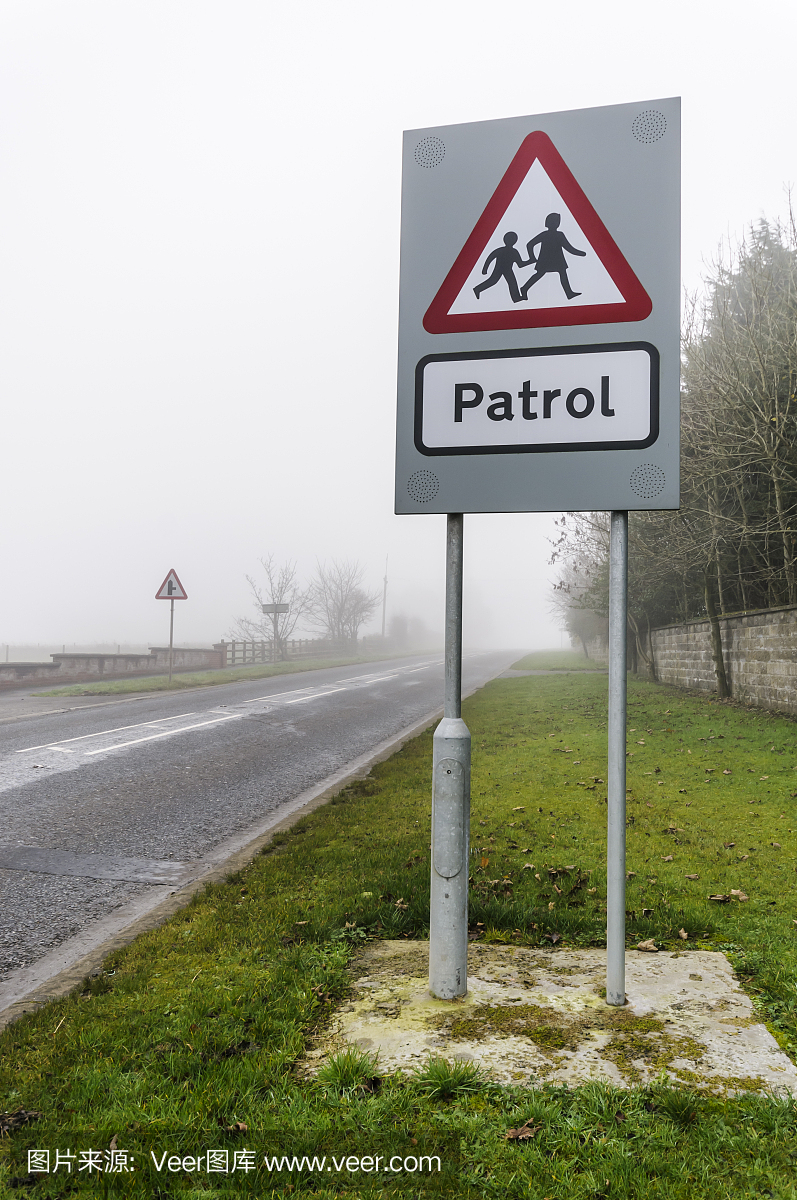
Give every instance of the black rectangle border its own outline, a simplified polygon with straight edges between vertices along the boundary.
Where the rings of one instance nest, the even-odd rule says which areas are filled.
[[[641,449],[651,446],[659,437],[659,388],[660,358],[658,350],[650,342],[636,341],[558,347],[479,351],[427,355],[416,364],[415,375],[414,443],[418,452],[428,457],[482,454],[531,453],[549,453]],[[562,443],[539,445],[454,447],[429,448],[424,445],[422,438],[423,400],[423,371],[430,362],[478,360],[497,358],[515,358],[605,352],[627,352],[641,349],[649,354],[650,362],[650,434],[642,441]]]

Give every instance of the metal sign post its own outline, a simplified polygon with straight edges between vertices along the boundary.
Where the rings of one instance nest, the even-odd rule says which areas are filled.
[[[269,603],[261,605],[262,611],[265,615],[271,615],[273,626],[272,661],[276,664],[277,658],[278,615],[289,613],[289,604],[285,603]]]
[[[178,599],[188,599],[187,594],[174,570],[170,570],[156,594],[156,599],[167,599],[171,600],[170,609],[170,625],[168,667],[169,672],[168,679],[171,685],[173,670],[173,640],[174,618],[174,602]]]
[[[607,969],[606,1000],[609,1005],[620,1006],[625,1004],[625,921],[626,789],[627,597],[628,559],[628,513],[624,511],[611,512],[610,541],[609,619],[608,786],[607,871]]]
[[[673,98],[406,131],[404,137],[395,509],[400,514],[447,513],[446,707],[434,740],[430,988],[437,995],[451,998],[466,992],[469,734],[460,717],[462,513],[598,511],[612,512],[608,804],[607,1003],[624,1004],[625,884],[625,760],[627,511],[679,508],[680,294],[680,101]]]
[[[463,514],[449,514],[447,518],[445,640],[445,689],[444,716],[435,732],[433,742],[432,855],[430,907],[429,983],[432,994],[443,1000],[466,995],[467,987],[467,933],[471,736],[461,716]]]
[[[172,596],[170,607],[170,624],[169,647],[169,683],[171,684],[172,680],[173,666],[173,638],[174,616],[174,599]]]

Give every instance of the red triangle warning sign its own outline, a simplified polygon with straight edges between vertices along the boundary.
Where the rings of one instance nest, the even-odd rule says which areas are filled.
[[[652,301],[547,134],[537,131],[527,135],[426,313],[422,325],[432,334],[580,325],[644,320],[652,311]]]
[[[187,594],[175,571],[172,568],[167,575],[157,592],[155,598],[160,599],[188,599]]]

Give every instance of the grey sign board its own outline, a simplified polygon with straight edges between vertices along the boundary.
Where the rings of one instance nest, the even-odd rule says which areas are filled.
[[[680,101],[669,99],[410,131],[404,137],[396,478],[397,513],[660,509],[679,507]]]

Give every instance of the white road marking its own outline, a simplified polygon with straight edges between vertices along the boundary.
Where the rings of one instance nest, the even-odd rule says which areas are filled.
[[[58,748],[67,744],[126,730],[145,727],[151,727],[165,721],[177,720],[190,715],[196,715],[196,712],[186,712],[173,717],[167,717],[145,722],[105,730],[95,733],[62,740],[58,742],[39,745],[15,751],[15,753],[21,754],[44,748]]]
[[[295,704],[309,701],[342,691],[347,690],[344,688],[335,688],[327,691],[297,698],[286,703]]]
[[[86,752],[85,757],[89,757],[102,753],[112,752],[119,749],[161,738],[172,736],[185,732],[226,721],[239,719],[237,714],[220,717],[213,720],[198,723],[177,729],[167,730],[144,737]]]
[[[313,690],[312,688],[306,688],[302,689],[296,689],[289,691],[251,699],[241,703],[248,704],[255,703],[283,698],[287,696],[297,695],[309,692]]]

